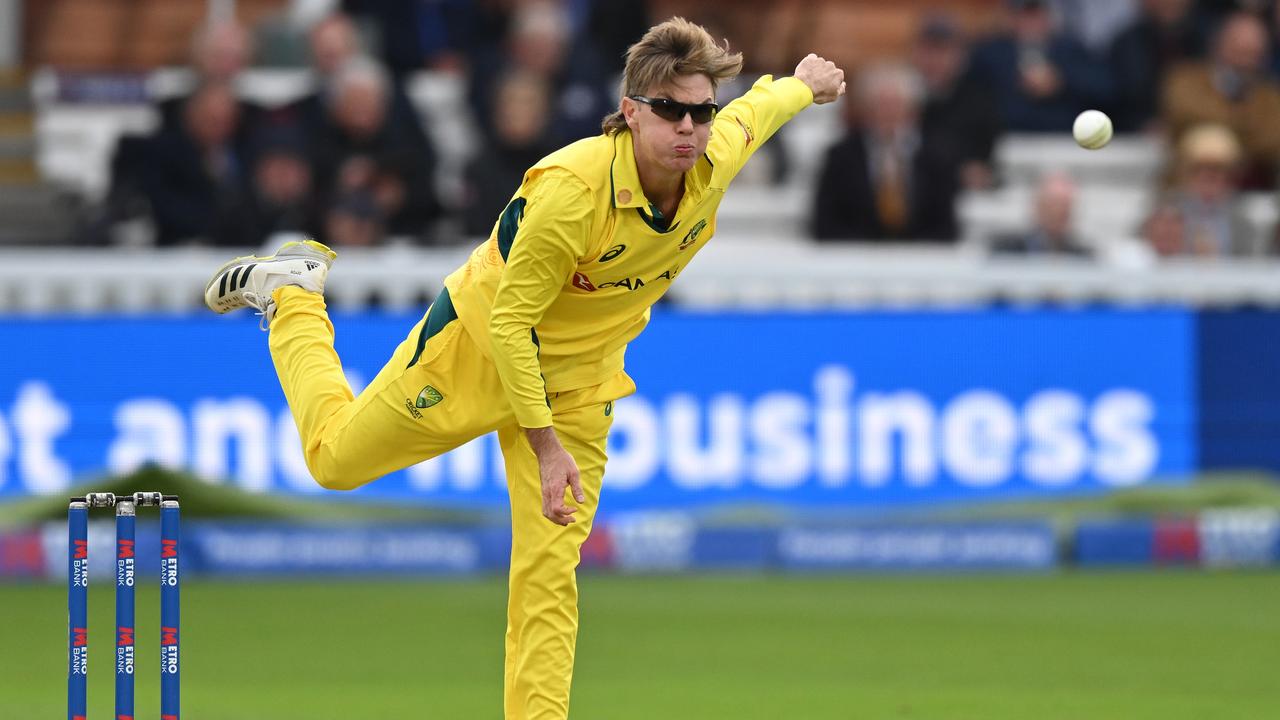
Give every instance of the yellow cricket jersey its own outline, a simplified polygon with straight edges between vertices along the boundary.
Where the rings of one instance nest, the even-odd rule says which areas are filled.
[[[665,222],[645,197],[638,176],[630,131],[584,139],[551,154],[531,168],[489,237],[445,283],[448,297],[467,330],[491,356],[521,427],[546,427],[553,423],[546,395],[604,383],[622,371],[625,347],[648,324],[649,310],[715,232],[717,210],[727,186],[757,148],[813,99],[810,89],[800,79],[763,77],[744,95],[721,109],[713,122],[707,152],[685,176],[684,194],[674,217]]]

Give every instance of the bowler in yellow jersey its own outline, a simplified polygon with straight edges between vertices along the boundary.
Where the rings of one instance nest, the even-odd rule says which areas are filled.
[[[570,144],[531,167],[489,236],[445,282],[444,290],[363,392],[354,397],[344,377],[321,291],[335,252],[315,241],[288,243],[273,256],[237,258],[218,269],[206,288],[206,303],[218,313],[253,306],[269,325],[271,356],[300,433],[310,474],[326,489],[351,489],[443,453],[487,432],[497,431],[508,478],[513,531],[503,703],[507,720],[567,719],[578,621],[575,571],[596,510],[606,463],[605,451],[613,402],[636,389],[623,367],[626,347],[647,325],[650,310],[715,233],[717,208],[732,180],[755,151],[795,114],[810,104],[831,102],[845,91],[844,74],[834,64],[811,54],[786,78],[761,77],[744,95],[721,109],[715,102],[716,86],[738,74],[742,57],[720,46],[699,26],[676,17],[652,28],[628,51],[619,110],[604,119],[602,135]]]

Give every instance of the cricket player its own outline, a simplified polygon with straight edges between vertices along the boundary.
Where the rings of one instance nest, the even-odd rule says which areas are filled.
[[[697,25],[676,17],[652,28],[628,51],[618,110],[604,119],[601,135],[570,144],[531,167],[485,242],[449,277],[436,300],[364,391],[354,397],[345,379],[321,291],[335,253],[316,241],[286,243],[274,256],[237,258],[218,270],[206,288],[206,304],[219,313],[250,306],[264,315],[274,366],[297,424],[310,474],[326,489],[355,489],[385,474],[437,456],[488,432],[497,431],[506,466],[513,530],[506,640],[504,699],[506,720],[546,720],[567,718],[578,622],[576,570],[601,492],[613,403],[636,389],[624,369],[624,350],[648,323],[651,309],[715,232],[717,208],[734,177],[758,148],[809,103],[829,103],[845,92],[844,71],[813,53],[800,62],[791,78],[761,77],[746,94],[721,109],[715,102],[716,86],[736,76],[743,62]]]

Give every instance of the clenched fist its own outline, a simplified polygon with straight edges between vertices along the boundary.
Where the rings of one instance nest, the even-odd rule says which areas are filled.
[[[793,76],[804,82],[812,90],[815,105],[831,102],[845,93],[846,87],[844,71],[840,69],[832,62],[810,53],[798,64]]]

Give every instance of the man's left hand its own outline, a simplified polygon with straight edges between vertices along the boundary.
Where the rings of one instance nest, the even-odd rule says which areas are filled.
[[[814,53],[810,53],[798,64],[793,76],[805,83],[812,91],[815,104],[830,103],[845,93],[846,87],[844,71],[839,68],[832,62],[820,57]]]

